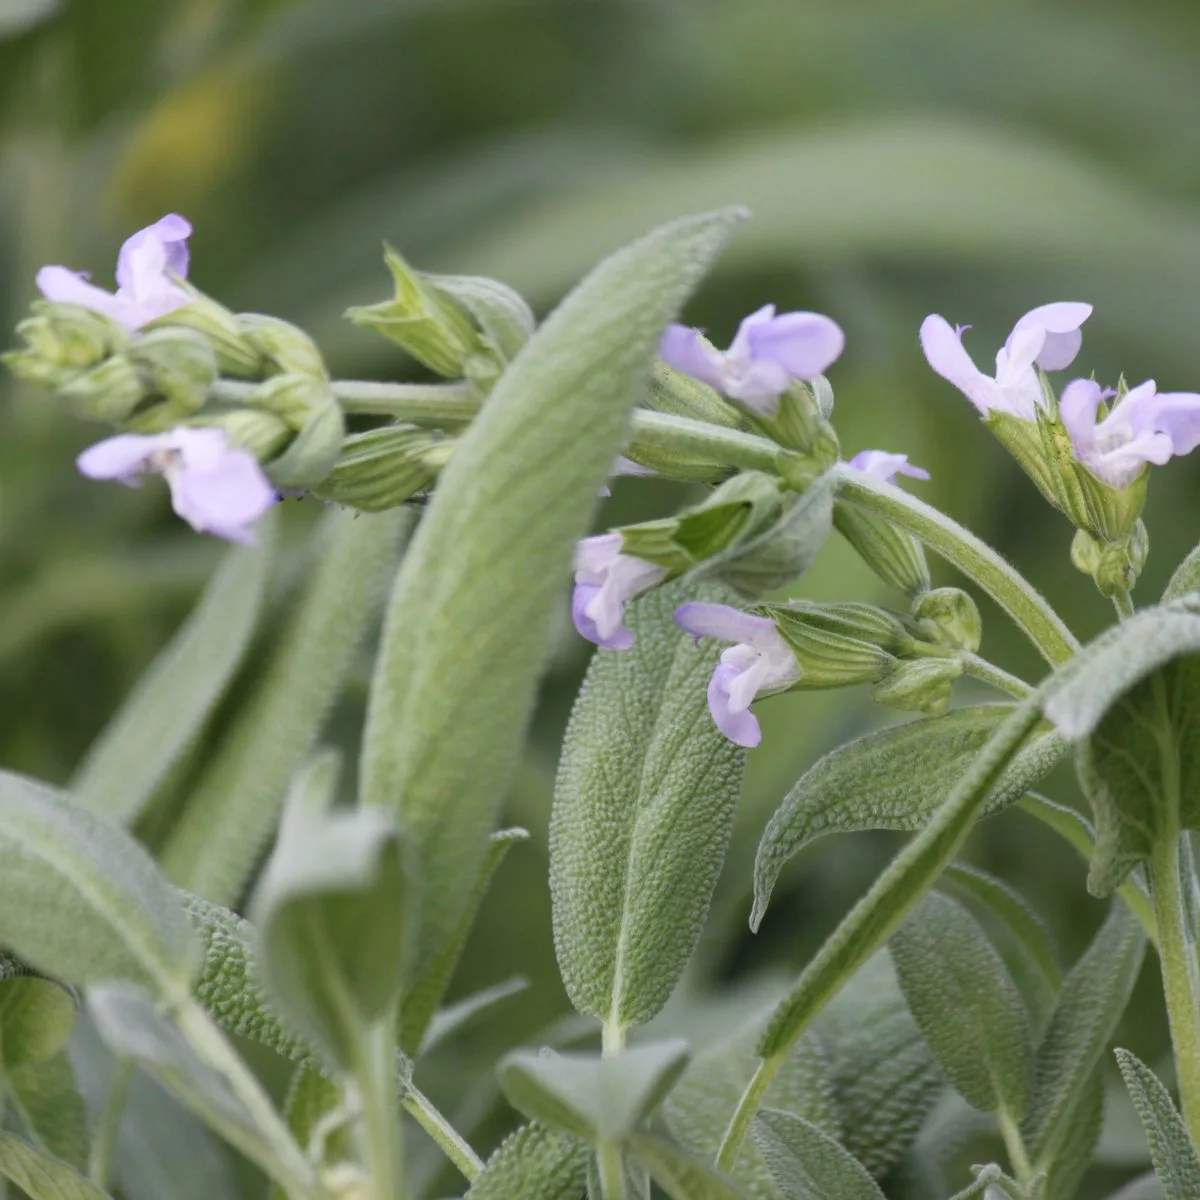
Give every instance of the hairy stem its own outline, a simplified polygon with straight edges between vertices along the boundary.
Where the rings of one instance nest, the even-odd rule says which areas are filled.
[[[1018,700],[1025,699],[1033,693],[1034,688],[1019,678],[1007,672],[986,660],[970,652],[964,652],[960,655],[966,674],[992,685]]]
[[[369,1200],[399,1200],[403,1195],[402,1146],[394,1066],[396,1057],[395,1016],[389,1013],[358,1039],[358,1055],[354,1067],[354,1076],[362,1102],[362,1135],[363,1155],[370,1178]]]
[[[998,1123],[1013,1172],[1017,1180],[1023,1187],[1029,1183],[1033,1170],[1020,1130],[1019,1124],[1005,1108],[1001,1107],[997,1114]]]
[[[437,1144],[449,1160],[469,1182],[473,1182],[483,1170],[484,1164],[468,1143],[423,1093],[410,1083],[403,1096],[402,1106]]]
[[[597,1148],[597,1161],[600,1183],[601,1200],[626,1200],[625,1177],[620,1145],[614,1142],[602,1141]]]

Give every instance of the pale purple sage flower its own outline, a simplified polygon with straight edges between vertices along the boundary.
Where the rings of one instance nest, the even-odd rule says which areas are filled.
[[[635,639],[633,632],[623,625],[624,606],[638,595],[654,587],[667,576],[666,568],[620,552],[624,541],[621,533],[608,533],[583,539],[577,543],[574,561],[575,583],[572,601],[573,622],[580,635],[600,646],[615,649],[627,649],[633,646]]]
[[[801,677],[802,671],[792,651],[771,620],[746,613],[726,605],[704,602],[691,602],[681,606],[673,613],[676,623],[696,638],[707,636],[737,643],[723,652],[710,681],[707,695],[710,712],[719,730],[736,745],[751,748],[761,743],[761,726],[749,707],[760,693],[772,693],[786,689]]]
[[[1115,394],[1091,380],[1077,379],[1066,386],[1059,401],[1060,417],[1072,440],[1077,457],[1098,479],[1116,488],[1125,488],[1136,478],[1146,463],[1161,465],[1173,456],[1188,454],[1200,443],[1200,395],[1193,393],[1157,393],[1155,381],[1149,380],[1126,392],[1102,420],[1096,420],[1101,402]]]
[[[624,456],[620,455],[615,458],[609,470],[610,477],[626,476],[631,477],[647,477],[654,474],[653,470],[645,467]],[[601,497],[607,497],[611,495],[611,487],[606,482],[597,491],[597,495]]]
[[[794,379],[810,380],[821,374],[840,356],[844,347],[844,332],[830,317],[810,312],[795,312],[776,315],[775,305],[767,305],[744,319],[728,351],[718,351],[699,330],[679,324],[668,325],[660,342],[660,356],[669,366],[702,381],[732,399],[740,401],[766,416],[775,413],[779,397]]]
[[[277,494],[252,453],[242,448],[230,447],[222,429],[181,427],[156,435],[122,434],[102,441],[85,450],[76,460],[79,471],[92,479],[116,479],[128,486],[139,486],[139,475],[160,474],[168,480],[174,511],[199,532],[208,532],[232,542],[254,543],[252,524],[277,500]]]
[[[930,478],[929,472],[909,463],[908,456],[877,450],[865,450],[859,452],[849,461],[848,465],[884,482],[891,483],[898,474],[925,480]]]
[[[995,409],[1032,422],[1045,399],[1035,365],[1045,370],[1062,370],[1074,360],[1082,343],[1081,326],[1092,313],[1092,305],[1078,302],[1056,302],[1035,308],[1019,319],[996,358],[995,378],[981,372],[963,347],[961,337],[967,326],[953,327],[936,313],[925,318],[920,330],[921,346],[931,367],[966,395],[983,417]]]
[[[56,265],[43,267],[36,276],[37,285],[47,299],[53,302],[76,304],[96,311],[131,329],[135,329],[190,302],[192,296],[176,281],[186,277],[189,259],[187,241],[192,231],[191,223],[177,214],[169,214],[152,225],[132,235],[121,247],[116,268],[117,291],[112,293],[91,283],[87,274]]]

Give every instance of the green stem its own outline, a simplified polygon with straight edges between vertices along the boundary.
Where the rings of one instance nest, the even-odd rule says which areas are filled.
[[[101,1108],[98,1114],[89,1159],[88,1178],[102,1191],[108,1191],[119,1130],[134,1069],[133,1059],[121,1055],[115,1061]]]
[[[388,383],[369,381],[333,381],[330,388],[346,413],[383,416],[410,422],[454,425],[470,421],[480,410],[483,398],[471,383],[434,384]],[[223,379],[214,383],[209,390],[209,397],[220,402],[244,404],[251,401],[260,388],[259,384]]]
[[[622,1052],[625,1046],[626,1028],[614,1014],[603,1024],[602,1035],[602,1052],[604,1057],[612,1057]]]
[[[632,442],[645,446],[683,452],[729,466],[778,474],[782,451],[775,443],[753,434],[669,414],[639,409],[634,412],[632,422]]]
[[[255,1127],[272,1149],[272,1162],[260,1164],[273,1175],[292,1200],[320,1200],[322,1194],[313,1168],[256,1078],[203,1008],[189,995],[185,994],[174,999],[173,1007],[176,1024],[197,1054],[222,1077],[254,1121]]]
[[[1056,666],[1072,658],[1079,648],[1078,641],[1047,602],[1006,560],[973,534],[936,509],[896,487],[874,479],[843,464],[837,468],[840,497],[878,515],[909,532],[962,571],[992,597],[1021,628],[1049,663]]]
[[[483,1170],[484,1164],[467,1142],[429,1100],[426,1096],[410,1083],[403,1097],[402,1104],[404,1108],[436,1143],[450,1161],[469,1182],[473,1182]]]
[[[1025,699],[1032,694],[1035,689],[1024,681],[971,652],[964,652],[960,655],[966,674],[992,685],[1019,700]]]
[[[597,1160],[602,1200],[626,1200],[625,1177],[621,1149],[618,1143],[603,1141],[597,1146]]]
[[[358,1038],[354,1075],[362,1101],[362,1135],[363,1157],[370,1179],[368,1200],[398,1200],[402,1195],[402,1149],[395,1074],[396,1046],[394,1013],[389,1013]]]
[[[1020,1130],[1019,1125],[1005,1108],[1001,1107],[997,1113],[998,1124],[1014,1175],[1023,1188],[1029,1183],[1033,1170]]]
[[[1126,620],[1134,615],[1135,609],[1129,592],[1123,590],[1113,595],[1112,600],[1115,608],[1121,620]]]

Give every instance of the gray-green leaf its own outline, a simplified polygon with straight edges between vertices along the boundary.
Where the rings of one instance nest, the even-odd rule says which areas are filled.
[[[1143,958],[1146,940],[1140,925],[1123,904],[1115,903],[1099,932],[1064,981],[1059,999],[1035,1055],[1035,1077],[1031,1103],[1023,1132],[1032,1156],[1041,1166],[1050,1167],[1061,1153],[1076,1108],[1086,1097],[1090,1079],[1127,1004]]]
[[[1021,1118],[1028,1104],[1031,1078],[1032,1033],[1024,1002],[1003,961],[976,920],[954,900],[933,891],[924,897],[888,942],[908,1007],[952,1085],[974,1106],[986,1112],[1002,1109],[1012,1118]]]
[[[45,973],[80,984],[103,979],[132,978],[151,982],[158,990],[178,990],[188,984],[198,963],[198,946],[179,900],[148,855],[131,837],[72,803],[60,793],[19,775],[0,771],[0,941]]]
[[[642,1133],[633,1135],[628,1144],[633,1159],[647,1171],[651,1177],[672,1200],[745,1200],[745,1193],[719,1171],[670,1142],[654,1135]]]
[[[806,772],[787,795],[762,835],[755,866],[755,900],[750,927],[758,929],[782,866],[808,842],[829,833],[881,828],[911,831],[923,827],[962,776],[962,772],[1013,709],[1008,705],[989,705],[959,710],[872,733],[835,749]],[[988,794],[983,812],[992,813],[1011,803],[1051,769],[1065,751],[1060,741],[1051,734],[1035,740],[1019,754]]]
[[[1166,1089],[1153,1073],[1129,1051],[1118,1048],[1115,1052],[1120,1069],[1145,1131],[1153,1163],[1167,1200],[1191,1200],[1200,1195],[1200,1158],[1188,1135],[1186,1128]]]
[[[722,648],[710,639],[699,648],[671,620],[675,607],[698,594],[677,584],[655,590],[631,606],[626,619],[637,639],[633,649],[596,651],[568,726],[556,787],[550,839],[550,864],[556,950],[564,982],[576,1009],[623,1028],[649,1020],[667,1000],[695,947],[727,847],[746,756],[717,730],[706,707],[707,683]],[[705,598],[728,598],[727,591],[708,589]]]
[[[40,1148],[80,1170],[86,1167],[88,1152],[87,1116],[83,1098],[78,1089],[70,1060],[64,1051],[43,1060],[27,1063],[7,1073],[9,1098],[27,1134]]]
[[[0,979],[0,1073],[9,1072],[23,1065],[48,1059],[62,1049],[69,1038],[75,1019],[75,998],[57,982],[31,975]]]
[[[82,805],[126,825],[135,820],[157,786],[194,737],[225,690],[248,645],[258,617],[271,564],[275,524],[273,519],[259,523],[259,544],[231,548],[186,622],[154,661],[93,745],[72,780],[72,790]]]
[[[752,1128],[753,1137],[785,1199],[794,1200],[884,1200],[884,1195],[865,1168],[839,1142],[817,1127],[792,1114],[764,1108],[759,1113]]]
[[[609,1057],[578,1054],[547,1054],[521,1050],[507,1055],[497,1068],[500,1085],[511,1103],[530,1118],[594,1144],[620,1141],[639,1125],[676,1083],[689,1061],[686,1041],[672,1040],[640,1045]]]
[[[584,1143],[534,1123],[522,1127],[508,1137],[490,1157],[484,1169],[468,1190],[464,1200],[579,1200],[585,1184],[589,1154]]]
[[[394,809],[416,848],[421,892],[418,970],[454,934],[486,855],[495,814],[515,768],[545,660],[547,635],[577,539],[585,535],[597,490],[626,437],[629,421],[660,335],[712,261],[741,212],[727,210],[670,223],[607,259],[562,303],[518,354],[455,449],[395,586],[372,687],[360,774],[364,801]]]
[[[45,1154],[16,1136],[0,1130],[0,1174],[22,1189],[31,1200],[106,1200],[107,1194],[94,1186],[66,1162]]]
[[[365,1032],[391,1008],[402,988],[406,887],[398,832],[392,817],[377,807],[331,811],[338,771],[337,755],[328,752],[315,757],[297,776],[276,847],[254,897],[253,920],[259,929],[263,978],[280,1009],[322,1049],[330,1065],[349,1071],[355,1066]]]

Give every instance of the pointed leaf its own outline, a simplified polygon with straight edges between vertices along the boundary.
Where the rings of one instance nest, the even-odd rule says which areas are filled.
[[[18,775],[0,771],[0,941],[43,972],[76,983],[119,977],[150,981],[159,989],[178,989],[188,983],[198,962],[198,946],[174,892],[145,851],[127,835],[72,803],[60,793]]]
[[[865,1168],[838,1142],[822,1130],[798,1117],[778,1110],[762,1109],[755,1120],[751,1133],[786,1200],[884,1200],[884,1195]]]
[[[61,1160],[45,1154],[14,1135],[0,1131],[0,1174],[19,1187],[32,1200],[106,1200],[107,1194],[94,1186],[71,1166]]]
[[[236,903],[274,828],[290,779],[316,742],[328,712],[339,695],[358,648],[377,619],[385,590],[413,519],[406,509],[366,516],[332,508],[321,521],[315,566],[270,658],[238,714],[234,724],[209,761],[162,853],[163,868],[180,886],[219,904]]]
[[[595,269],[544,323],[516,357],[457,446],[396,582],[372,687],[360,774],[363,800],[396,810],[417,851],[422,895],[418,969],[454,934],[467,903],[462,881],[478,878],[499,805],[516,765],[544,664],[546,641],[576,540],[585,535],[597,490],[626,438],[631,414],[663,329],[707,269],[740,213],[728,210],[671,223],[612,256]]]
[[[1189,1200],[1200,1195],[1200,1159],[1181,1118],[1164,1086],[1144,1064],[1128,1051],[1118,1048],[1115,1052],[1119,1066],[1145,1131],[1156,1173],[1161,1183],[1166,1200]]]
[[[1022,1117],[1028,1104],[1031,1078],[1032,1033],[1024,1002],[1003,961],[976,920],[951,898],[932,892],[924,897],[888,943],[909,1008],[952,1085],[969,1103],[984,1111],[1004,1110],[1012,1119]]]
[[[366,1031],[390,1010],[402,986],[406,888],[399,837],[393,818],[381,810],[362,808],[331,811],[337,781],[338,755],[328,752],[315,757],[297,776],[276,847],[255,894],[252,917],[259,929],[263,978],[278,1007],[323,1050],[329,1065],[351,1072]]]
[[[1059,999],[1035,1055],[1035,1078],[1030,1109],[1024,1124],[1025,1140],[1034,1159],[1043,1165],[1053,1164],[1062,1150],[1075,1110],[1086,1098],[1091,1077],[1126,1007],[1142,961],[1146,940],[1140,925],[1124,905],[1115,904],[1097,935],[1065,979]]]
[[[429,1025],[421,1044],[419,1052],[423,1057],[441,1043],[451,1038],[463,1028],[472,1024],[498,1004],[527,990],[530,985],[529,980],[519,976],[514,976],[499,984],[483,989],[438,1010]]]
[[[275,522],[268,520],[256,546],[231,548],[186,622],[154,661],[93,745],[72,780],[72,790],[83,806],[123,824],[132,823],[173,764],[182,755],[225,690],[248,645],[260,611],[271,564]]]
[[[672,1040],[640,1045],[610,1057],[575,1054],[542,1054],[530,1051],[512,1052],[501,1061],[497,1071],[501,1087],[512,1104],[528,1117],[594,1144],[622,1140],[654,1109],[683,1073],[689,1057],[686,1041]]]
[[[1042,1194],[1047,1197],[1074,1196],[1093,1162],[1104,1120],[1105,1092],[1102,1066],[1098,1066],[1085,1086],[1081,1097],[1063,1131],[1054,1152],[1053,1162],[1048,1167]]]
[[[707,684],[723,647],[710,639],[700,648],[673,623],[674,608],[698,594],[677,584],[655,590],[630,607],[627,620],[637,639],[633,649],[596,651],[568,726],[557,782],[550,837],[550,864],[557,957],[568,993],[578,1010],[623,1027],[648,1021],[668,999],[696,944],[727,847],[740,788],[745,754],[718,731],[707,710]],[[703,596],[728,598],[728,592],[709,590]]]
[[[760,843],[755,868],[755,900],[751,928],[758,929],[779,874],[786,862],[810,841],[825,834],[878,828],[911,831],[921,828],[944,801],[973,758],[1013,710],[1011,705],[989,705],[957,710],[873,733],[839,747],[820,760],[794,785],[770,821]],[[983,811],[992,813],[1013,802],[1047,772],[1064,753],[1064,746],[1049,734],[1032,742],[990,790]]]
[[[745,1193],[715,1168],[662,1138],[643,1133],[634,1135],[629,1141],[629,1149],[632,1156],[650,1175],[654,1181],[673,1200],[745,1200]]]
[[[512,848],[529,838],[528,832],[520,828],[512,828],[491,834],[484,861],[473,886],[468,892],[456,926],[406,989],[402,1000],[400,1048],[407,1054],[414,1055],[428,1047],[422,1046],[435,1019],[437,1007],[449,984],[480,907],[496,873]]]
[[[468,1190],[464,1200],[579,1200],[585,1184],[589,1154],[584,1143],[536,1124],[524,1125],[507,1138],[492,1155],[484,1169]]]
[[[70,1060],[64,1051],[43,1060],[27,1063],[7,1073],[9,1098],[28,1136],[40,1148],[80,1170],[86,1169],[89,1148],[86,1111],[83,1098],[78,1089]]]

